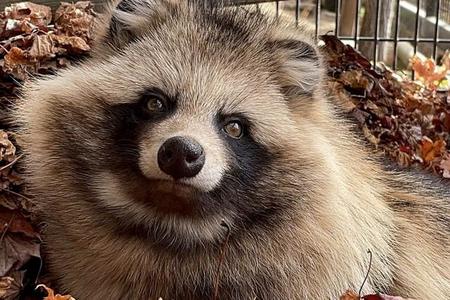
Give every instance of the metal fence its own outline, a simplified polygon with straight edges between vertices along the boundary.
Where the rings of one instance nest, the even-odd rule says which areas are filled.
[[[281,15],[283,5],[289,5],[293,11],[292,18],[296,24],[302,22],[303,10],[309,10],[314,17],[308,16],[308,21],[314,25],[315,36],[326,33],[336,34],[343,41],[357,48],[375,63],[382,61],[393,68],[406,68],[408,58],[415,54],[422,54],[426,57],[431,57],[437,60],[450,46],[450,18],[449,14],[450,0],[304,0],[287,0],[283,1],[246,1],[250,2],[260,2],[257,6],[262,6],[261,2],[271,2],[277,17]],[[329,19],[331,14],[334,17],[332,30],[328,27],[327,31],[321,30],[324,15]]]

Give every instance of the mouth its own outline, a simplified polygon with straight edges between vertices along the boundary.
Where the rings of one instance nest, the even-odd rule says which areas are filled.
[[[177,215],[186,217],[189,216],[193,217],[199,214],[200,208],[200,191],[196,188],[188,184],[179,181],[169,180],[148,180],[147,187],[140,199],[158,213],[166,215]]]

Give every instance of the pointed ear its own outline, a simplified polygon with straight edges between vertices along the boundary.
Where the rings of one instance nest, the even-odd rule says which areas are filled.
[[[121,0],[116,7],[112,10],[112,14],[109,22],[109,26],[105,37],[107,42],[113,46],[117,48],[121,48],[130,42],[137,37],[136,35],[135,28],[138,23],[144,20],[138,20],[142,17],[137,14],[137,8],[135,2],[132,0]]]
[[[285,39],[280,39],[269,42],[271,47],[279,61],[277,73],[277,78],[284,92],[290,96],[294,94],[303,94],[310,95],[319,87],[322,77],[322,60],[316,47],[311,42],[293,38],[289,38]]]
[[[98,30],[97,45],[104,50],[108,47],[116,49],[121,49],[131,42],[137,39],[145,31],[150,29],[165,20],[169,14],[174,12],[174,0],[121,0],[116,2],[116,5],[111,5],[104,16],[101,18]]]

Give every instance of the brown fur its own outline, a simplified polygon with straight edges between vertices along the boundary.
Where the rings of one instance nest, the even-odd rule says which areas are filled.
[[[369,159],[369,154],[353,136],[349,127],[323,93],[321,60],[310,40],[301,33],[266,19],[254,12],[199,9],[189,5],[157,0],[139,3],[127,13],[118,12],[114,32],[105,27],[100,28],[99,44],[93,58],[56,76],[37,80],[26,87],[18,115],[28,154],[29,179],[41,208],[41,217],[47,223],[45,238],[49,269],[61,288],[79,299],[212,299],[217,277],[219,299],[337,299],[347,288],[358,289],[368,268],[368,248],[373,254],[373,264],[364,292],[381,291],[419,299],[450,299],[448,187],[423,181],[423,176],[410,177],[387,171],[377,162]],[[153,165],[154,150],[165,138],[182,133],[200,140],[207,153],[207,170],[184,185],[172,188],[159,171]],[[179,100],[174,115],[151,124],[139,123],[132,130],[120,123],[129,117],[127,110],[148,86],[157,87]],[[214,121],[219,109],[228,114],[243,113],[251,120],[250,134],[254,146],[241,151],[216,130]],[[223,219],[231,229],[218,277],[220,254],[228,232],[220,223]]]

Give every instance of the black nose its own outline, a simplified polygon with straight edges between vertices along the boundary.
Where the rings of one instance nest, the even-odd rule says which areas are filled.
[[[187,137],[177,136],[178,137],[173,137],[164,142],[158,152],[158,163],[161,170],[175,179],[190,177],[193,177],[199,173],[203,167],[205,162],[205,155],[202,147],[199,143],[192,139]]]

